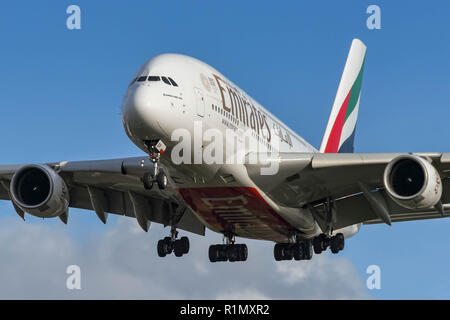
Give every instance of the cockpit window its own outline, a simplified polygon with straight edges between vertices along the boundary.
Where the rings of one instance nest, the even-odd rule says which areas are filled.
[[[176,82],[171,78],[169,76],[168,80],[169,78],[170,83],[174,86],[178,86]]]
[[[165,77],[163,77],[165,76],[161,77],[163,82],[169,85],[170,85],[170,84],[169,80]]]
[[[129,87],[136,82],[137,78],[132,78],[134,79],[130,82]]]
[[[142,76],[143,77],[139,77],[134,81],[139,81],[141,82],[146,80],[149,81],[160,81],[162,80],[165,84],[174,86],[178,87],[178,85],[172,78],[164,76],[150,76],[146,77]]]

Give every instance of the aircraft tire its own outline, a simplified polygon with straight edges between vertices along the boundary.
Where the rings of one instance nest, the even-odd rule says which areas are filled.
[[[283,244],[279,243],[276,243],[274,246],[274,257],[276,261],[282,261],[283,259],[283,255],[282,248]]]
[[[283,244],[282,248],[283,260],[292,260],[293,258],[293,251],[290,245],[291,244],[286,243],[284,244]]]
[[[164,172],[163,173],[162,171],[158,173],[156,179],[159,189],[162,190],[166,189],[168,184],[168,179]]]
[[[153,186],[154,182],[153,181],[153,175],[151,173],[147,172],[148,173],[145,173],[142,179],[143,184],[145,189],[147,190],[151,190]]]
[[[181,257],[184,253],[184,248],[183,244],[181,240],[176,240],[174,244],[174,253],[176,257]]]
[[[163,239],[166,249],[166,254],[171,254],[173,250],[173,245],[171,237],[166,237]]]
[[[218,254],[217,245],[210,245],[208,253],[210,262],[214,263],[215,262],[219,261],[218,258]]]
[[[235,262],[239,260],[239,255],[238,246],[233,244],[232,245],[228,245],[226,253],[227,257],[230,262]]]
[[[164,241],[165,240],[159,240],[157,244],[157,252],[159,257],[165,257],[166,255],[166,247]]]
[[[313,250],[311,241],[305,241],[301,243],[302,251],[302,259],[305,260],[311,260],[313,255]]]
[[[189,252],[190,246],[189,238],[187,237],[181,237],[180,240],[180,242],[182,246],[183,250],[183,254],[187,254]]]
[[[342,251],[344,249],[345,245],[345,239],[343,234],[342,233],[338,233],[336,236],[336,237],[338,241],[338,247],[339,251]]]
[[[295,243],[292,247],[293,252],[293,256],[296,261],[302,260],[303,256],[303,249],[301,244],[299,243]]]
[[[246,261],[248,257],[248,249],[246,244],[238,244],[238,261]]]

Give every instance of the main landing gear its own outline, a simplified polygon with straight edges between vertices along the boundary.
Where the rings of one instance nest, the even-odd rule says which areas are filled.
[[[303,260],[310,260],[313,255],[313,251],[311,241],[306,240],[301,242],[291,243],[279,243],[275,244],[274,249],[274,257],[276,261],[289,260],[295,259],[296,261]]]
[[[344,249],[345,243],[344,235],[341,233],[339,233],[334,236],[327,236],[326,234],[322,234],[314,238],[313,241],[314,253],[319,254],[324,251],[329,247],[332,253],[336,254]]]
[[[226,239],[226,244],[222,244],[212,245],[209,248],[209,258],[210,262],[223,262],[228,261],[232,262],[241,261],[246,261],[248,256],[248,250],[246,244],[235,244],[235,240],[233,235],[229,234],[230,235],[225,235]]]
[[[170,237],[166,237],[158,241],[157,247],[158,257],[164,257],[169,254],[174,253],[176,257],[180,257],[189,252],[190,245],[188,237],[181,237],[180,239],[176,239],[178,235],[177,229],[172,228]]]
[[[310,260],[313,255],[313,251],[315,254],[319,254],[326,250],[329,247],[332,253],[335,254],[344,249],[345,241],[344,237],[342,233],[339,233],[334,236],[327,236],[326,234],[322,234],[316,237],[312,240],[297,240],[292,243],[279,243],[275,244],[274,249],[274,257],[276,261],[291,260]]]
[[[154,164],[154,168],[153,172],[149,172],[145,173],[142,179],[145,189],[150,190],[153,186],[156,181],[158,188],[162,190],[167,188],[168,183],[168,179],[164,172],[160,170],[158,164],[161,154],[165,151],[166,147],[164,143],[160,140],[152,140],[145,143],[149,151],[150,156],[150,160]]]

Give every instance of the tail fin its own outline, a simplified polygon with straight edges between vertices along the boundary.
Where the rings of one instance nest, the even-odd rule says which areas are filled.
[[[366,50],[366,46],[358,39],[354,39],[351,46],[344,69],[338,88],[334,102],[320,148],[320,152],[325,153],[352,153],[354,148],[353,145],[358,112],[364,63]]]

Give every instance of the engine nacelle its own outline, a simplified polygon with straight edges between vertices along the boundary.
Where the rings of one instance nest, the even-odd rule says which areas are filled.
[[[410,209],[422,209],[431,208],[437,204],[441,199],[442,193],[442,184],[440,176],[434,166],[425,159],[421,157],[413,155],[402,155],[390,161],[386,167],[384,173],[384,186],[389,196],[397,203],[401,206]]]
[[[11,181],[10,190],[12,201],[25,212],[41,218],[49,218],[59,216],[67,210],[69,205],[69,192],[66,184],[62,178],[52,169],[46,165],[26,165],[17,171],[13,176]]]

